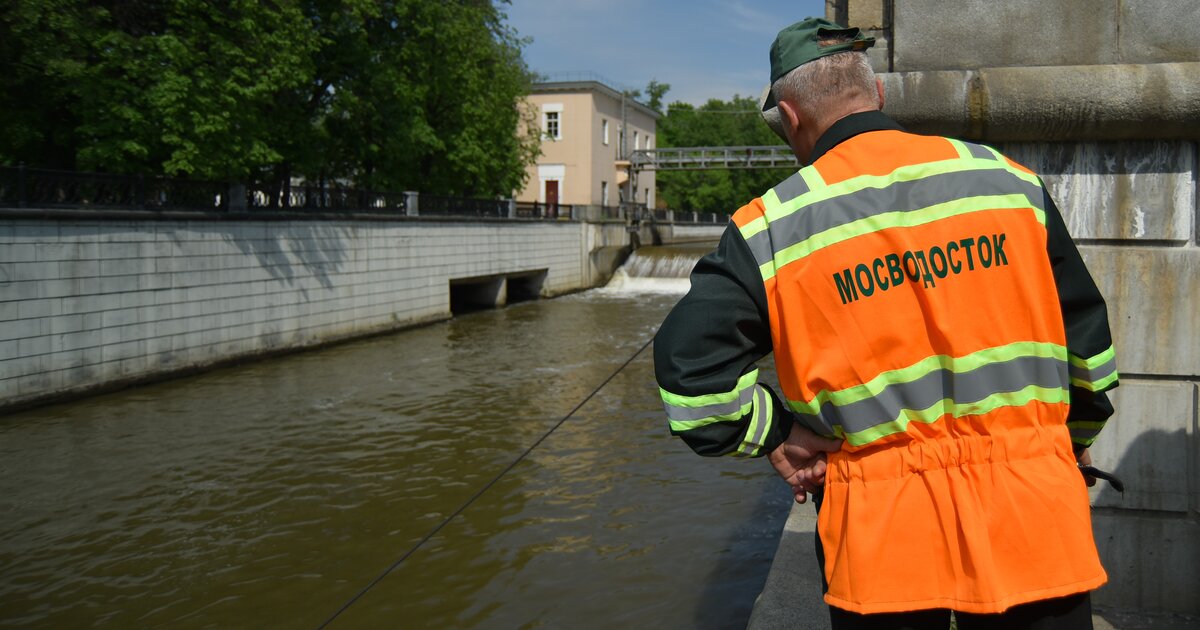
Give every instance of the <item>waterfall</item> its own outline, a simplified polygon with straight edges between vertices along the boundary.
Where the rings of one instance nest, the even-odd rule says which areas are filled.
[[[643,247],[634,251],[622,266],[616,271],[604,290],[626,293],[685,293],[690,286],[689,275],[700,258],[715,249],[715,243],[693,244]]]

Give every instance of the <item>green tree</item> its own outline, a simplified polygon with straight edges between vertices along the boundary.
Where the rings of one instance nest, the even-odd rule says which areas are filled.
[[[671,103],[667,112],[658,122],[659,146],[663,148],[679,147],[760,146],[784,144],[762,121],[757,111],[757,99],[735,95],[731,100],[712,99],[699,107],[680,102]],[[731,213],[791,174],[796,169],[774,169],[752,170],[738,170],[678,171],[657,173],[656,179],[659,196],[670,208],[723,213]]]
[[[645,92],[648,98],[647,105],[652,109],[658,111],[662,111],[662,102],[663,98],[670,88],[670,84],[658,82],[656,79],[651,79],[646,88]]]
[[[538,152],[537,135],[522,133],[520,97],[529,92],[530,75],[519,53],[524,42],[504,23],[505,15],[489,0],[282,0],[267,3],[239,0],[215,4],[197,0],[11,0],[0,9],[0,73],[0,132],[10,139],[0,150],[0,162],[130,173],[181,175],[212,179],[249,179],[281,186],[292,178],[347,181],[366,187],[473,195],[507,195],[519,187]]]

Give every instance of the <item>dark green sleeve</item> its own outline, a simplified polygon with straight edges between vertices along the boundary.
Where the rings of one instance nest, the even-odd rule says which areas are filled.
[[[756,262],[737,228],[731,222],[715,251],[699,260],[691,275],[691,288],[665,319],[655,338],[654,356],[656,376],[673,435],[680,437],[700,455],[723,455],[762,456],[777,447],[791,430],[792,415],[769,387],[759,383],[756,363],[772,351],[765,292]]]
[[[1047,248],[1053,270],[1066,332],[1070,381],[1070,408],[1067,424],[1077,451],[1090,446],[1114,410],[1105,392],[1118,386],[1115,356],[1105,302],[1067,230],[1061,214],[1048,194],[1045,194],[1046,222],[1048,237]]]

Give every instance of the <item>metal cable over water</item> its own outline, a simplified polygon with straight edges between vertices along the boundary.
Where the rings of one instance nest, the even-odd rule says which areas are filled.
[[[598,393],[646,349],[653,341],[655,334],[651,334],[649,339],[619,367],[594,389],[578,404],[523,452],[451,514],[442,521],[419,541],[345,603],[318,627],[319,630],[325,628],[394,570],[442,529],[452,520],[464,511],[524,459]]]

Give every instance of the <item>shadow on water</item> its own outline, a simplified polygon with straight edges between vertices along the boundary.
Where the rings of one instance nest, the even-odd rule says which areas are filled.
[[[732,528],[721,547],[720,561],[707,577],[695,612],[694,628],[723,628],[746,627],[756,600],[763,589],[781,536],[789,513],[792,496],[786,484],[776,478],[765,460],[758,462],[746,462],[752,466],[759,463],[764,480],[758,500],[747,513],[744,520]]]

